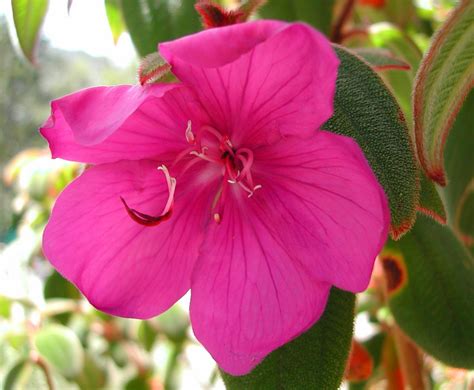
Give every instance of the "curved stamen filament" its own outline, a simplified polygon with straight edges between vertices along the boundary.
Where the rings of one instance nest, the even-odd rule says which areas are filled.
[[[168,198],[164,208],[161,214],[157,216],[154,216],[147,214],[141,212],[128,206],[128,205],[124,198],[121,195],[120,198],[127,212],[131,219],[140,224],[144,226],[156,226],[162,222],[167,220],[171,217],[172,213],[172,209],[174,201],[174,196],[176,185],[176,179],[170,176],[169,172],[166,166],[162,165],[157,169],[163,171],[167,183],[168,191]]]

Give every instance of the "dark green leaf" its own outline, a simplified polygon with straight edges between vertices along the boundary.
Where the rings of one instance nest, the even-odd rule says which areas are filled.
[[[329,34],[331,28],[332,16],[334,4],[334,0],[315,1],[303,0],[270,0],[267,4],[262,7],[260,11],[261,16],[267,19],[279,19],[289,21],[302,21],[310,24],[327,35]]]
[[[449,180],[447,186],[443,189],[448,215],[449,222],[460,235],[465,243],[471,250],[474,255],[474,219],[472,216],[474,212],[473,198],[474,190],[474,164],[472,163],[474,147],[474,91],[472,91],[467,98],[457,118],[448,138],[445,149],[445,169]]]
[[[444,205],[434,184],[427,178],[423,172],[419,171],[419,177],[421,190],[420,191],[420,196],[418,208],[418,211],[422,212],[442,224],[446,224],[447,219],[445,210]]]
[[[333,288],[325,311],[321,319],[309,330],[291,342],[281,347],[272,353],[248,375],[235,377],[222,373],[227,389],[241,389],[338,389],[342,378],[351,343],[353,324],[355,299],[353,294]]]
[[[166,41],[198,31],[200,27],[199,19],[197,14],[194,9],[194,0],[182,0],[179,7],[171,0],[120,0],[122,8],[122,13],[133,42],[138,52],[141,56],[145,56],[156,51],[158,43]]]
[[[449,227],[440,225],[420,214],[412,230],[398,241],[389,241],[381,254],[381,258],[387,281],[389,306],[397,322],[404,332],[428,353],[447,364],[457,367],[474,368],[474,289],[474,260],[453,233]]]
[[[39,36],[40,29],[47,10],[48,4],[48,0],[12,0],[13,18],[20,46],[25,56],[31,63],[35,63],[35,51]]]
[[[337,46],[336,51],[341,61],[338,76],[334,116],[322,127],[328,130],[354,138],[363,150],[368,161],[384,189],[389,201],[392,222],[391,233],[394,238],[398,237],[410,229],[414,221],[419,194],[419,187],[415,159],[406,123],[400,108],[394,98],[378,75],[363,61],[343,48]]]

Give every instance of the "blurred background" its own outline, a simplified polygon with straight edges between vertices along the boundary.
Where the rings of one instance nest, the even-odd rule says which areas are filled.
[[[82,298],[76,288],[55,272],[41,254],[41,234],[58,193],[83,169],[80,164],[51,159],[47,146],[37,130],[49,115],[49,102],[53,99],[88,86],[136,83],[136,71],[140,57],[148,53],[132,23],[123,12],[125,7],[133,7],[134,1],[49,0],[36,50],[30,56],[20,47],[10,0],[0,0],[0,169],[2,180],[0,192],[0,386],[6,389],[213,389],[224,388],[212,359],[194,338],[189,326],[187,296],[162,316],[146,321],[113,318],[97,311]],[[411,86],[418,63],[433,33],[455,4],[456,0],[359,0],[348,22],[349,30],[336,40],[350,47],[383,48],[410,65],[410,71],[390,70],[381,74],[393,90],[409,120]],[[377,270],[371,288],[359,296],[354,348],[344,388],[404,389],[392,335],[386,330],[393,320],[377,290]],[[424,369],[430,384],[436,389],[473,389],[474,374],[465,370],[450,368],[425,355]],[[200,23],[190,1],[163,1],[172,20],[186,6],[186,21],[184,30],[170,28],[155,34],[161,40],[199,30]],[[137,1],[146,16],[153,20],[153,1]],[[342,10],[344,1],[334,1],[333,24]],[[232,6],[238,2],[227,1],[225,5]]]

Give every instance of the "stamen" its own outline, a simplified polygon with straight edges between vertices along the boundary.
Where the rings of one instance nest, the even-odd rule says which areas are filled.
[[[174,196],[176,185],[176,179],[170,176],[169,172],[166,166],[162,165],[156,169],[163,171],[167,183],[169,195],[165,206],[162,212],[159,216],[154,216],[140,212],[133,208],[129,207],[124,198],[120,196],[121,201],[125,207],[127,212],[131,219],[140,224],[146,226],[156,226],[162,222],[167,220],[171,217],[172,213],[172,208],[174,200]]]
[[[214,213],[213,217],[215,222],[218,224],[220,224],[221,220],[221,217],[219,213]]]
[[[196,142],[195,137],[192,131],[192,125],[191,120],[188,120],[187,125],[187,127],[185,131],[185,135],[186,139],[189,144],[194,145]]]

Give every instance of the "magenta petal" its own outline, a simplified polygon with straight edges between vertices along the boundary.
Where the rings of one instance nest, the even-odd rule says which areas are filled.
[[[277,144],[260,149],[255,155],[255,181],[263,187],[255,193],[253,210],[280,238],[282,243],[315,278],[353,292],[360,292],[367,288],[375,259],[387,239],[390,220],[387,199],[357,143],[350,138],[322,131],[306,140],[290,138]]]
[[[242,375],[247,373],[254,367],[269,353],[302,333],[318,320],[324,310],[330,288],[329,284],[315,280],[299,261],[291,253],[292,248],[284,247],[280,238],[267,228],[267,223],[246,206],[247,197],[225,203],[222,223],[212,225],[208,233],[192,278],[191,319],[194,332],[198,339],[212,355],[222,369],[233,375]]]
[[[114,315],[139,318],[148,318],[166,310],[189,289],[191,271],[194,265],[203,236],[204,213],[208,207],[209,191],[207,187],[192,187],[186,192],[177,190],[181,195],[177,196],[171,218],[157,226],[151,227],[142,226],[131,219],[121,201],[121,195],[131,208],[150,215],[160,215],[168,197],[168,190],[163,172],[157,170],[157,164],[150,161],[127,162],[127,161],[90,167],[66,188],[57,200],[43,238],[43,248],[45,255],[58,271],[77,286],[95,307]]]
[[[152,158],[181,150],[187,146],[185,136],[188,120],[195,126],[199,125],[204,115],[199,103],[190,89],[178,84],[155,84],[144,87],[135,86],[99,87],[86,89],[64,97],[52,102],[52,115],[40,130],[42,134],[49,142],[53,157],[89,163],[106,163],[124,159],[133,160]]]
[[[229,134],[235,147],[244,144],[266,144],[274,142],[283,135],[308,136],[332,116],[336,77],[339,62],[328,40],[321,34],[305,24],[268,21],[258,21],[226,27],[212,29],[160,45],[160,52],[172,66],[172,70],[180,80],[194,87],[202,103],[212,120],[211,124],[222,132]]]

